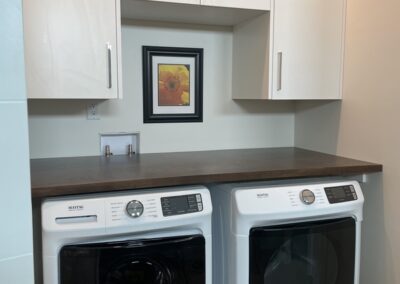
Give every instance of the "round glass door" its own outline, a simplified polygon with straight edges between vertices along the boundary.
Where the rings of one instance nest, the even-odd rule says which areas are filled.
[[[249,284],[354,284],[355,262],[356,224],[353,218],[338,219],[264,227],[254,228],[250,231],[249,255],[250,261],[249,274]]]
[[[150,259],[128,259],[128,260],[120,262],[116,264],[110,269],[105,278],[104,284],[172,284],[172,277],[171,272],[168,267]]]
[[[205,237],[200,235],[144,239],[100,243],[71,245],[65,246],[61,249],[59,258],[60,262],[60,284],[204,284],[206,280],[206,256]]]
[[[332,242],[323,235],[319,234],[312,234],[307,236],[305,235],[297,236],[284,242],[274,253],[267,264],[264,274],[264,284],[273,283],[292,283],[315,284],[323,283],[328,284],[333,284],[337,283],[338,269],[338,259]]]

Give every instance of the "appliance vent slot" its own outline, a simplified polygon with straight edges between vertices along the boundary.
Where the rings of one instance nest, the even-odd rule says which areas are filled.
[[[56,223],[61,225],[65,224],[69,224],[86,223],[97,222],[97,215],[85,215],[87,216],[82,216],[64,217],[59,217],[55,218]]]

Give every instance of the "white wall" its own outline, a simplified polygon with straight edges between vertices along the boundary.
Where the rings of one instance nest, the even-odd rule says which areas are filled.
[[[141,131],[141,153],[150,152],[193,151],[198,150],[294,146],[294,104],[283,102],[235,101],[231,99],[232,32],[232,30],[224,27],[173,25],[175,24],[125,21],[123,27],[122,35],[124,96],[123,100],[97,101],[101,119],[97,121],[86,121],[85,107],[88,101],[61,101],[41,100],[29,102],[29,114],[31,158],[49,157],[99,155],[99,133],[114,131]],[[189,47],[204,47],[204,122],[184,124],[143,124],[142,78],[141,45],[151,45]]]
[[[0,95],[0,148],[2,152],[0,162],[0,195],[1,199],[0,214],[0,283],[25,284],[33,283],[33,259],[32,236],[32,219],[29,164],[29,151],[26,94],[25,89],[24,62],[22,26],[21,0],[0,1],[0,34],[3,40],[0,49],[0,84],[2,88]]]
[[[399,184],[400,168],[400,133],[399,129],[400,115],[400,22],[399,18],[400,0],[353,0],[348,2],[348,10],[344,91],[344,102],[320,103],[302,103],[297,106],[295,134],[297,146],[380,163],[384,165],[383,175],[377,174],[370,177],[370,181],[363,186],[366,199],[362,249],[361,284],[393,284],[400,283],[400,208],[399,204],[400,196]]]

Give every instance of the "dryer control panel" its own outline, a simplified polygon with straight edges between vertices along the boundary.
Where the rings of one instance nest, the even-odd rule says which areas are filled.
[[[280,214],[288,214],[291,212],[322,212],[327,211],[340,210],[344,207],[353,208],[357,208],[363,204],[364,199],[359,184],[355,181],[333,181],[335,182],[299,184],[265,185],[246,187],[248,186],[239,187],[233,191],[234,198],[238,212],[243,215]]]

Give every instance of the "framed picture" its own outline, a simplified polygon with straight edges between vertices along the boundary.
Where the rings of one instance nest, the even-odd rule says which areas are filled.
[[[143,46],[143,93],[144,123],[196,122],[203,122],[203,117],[203,49],[191,48],[167,47]]]

